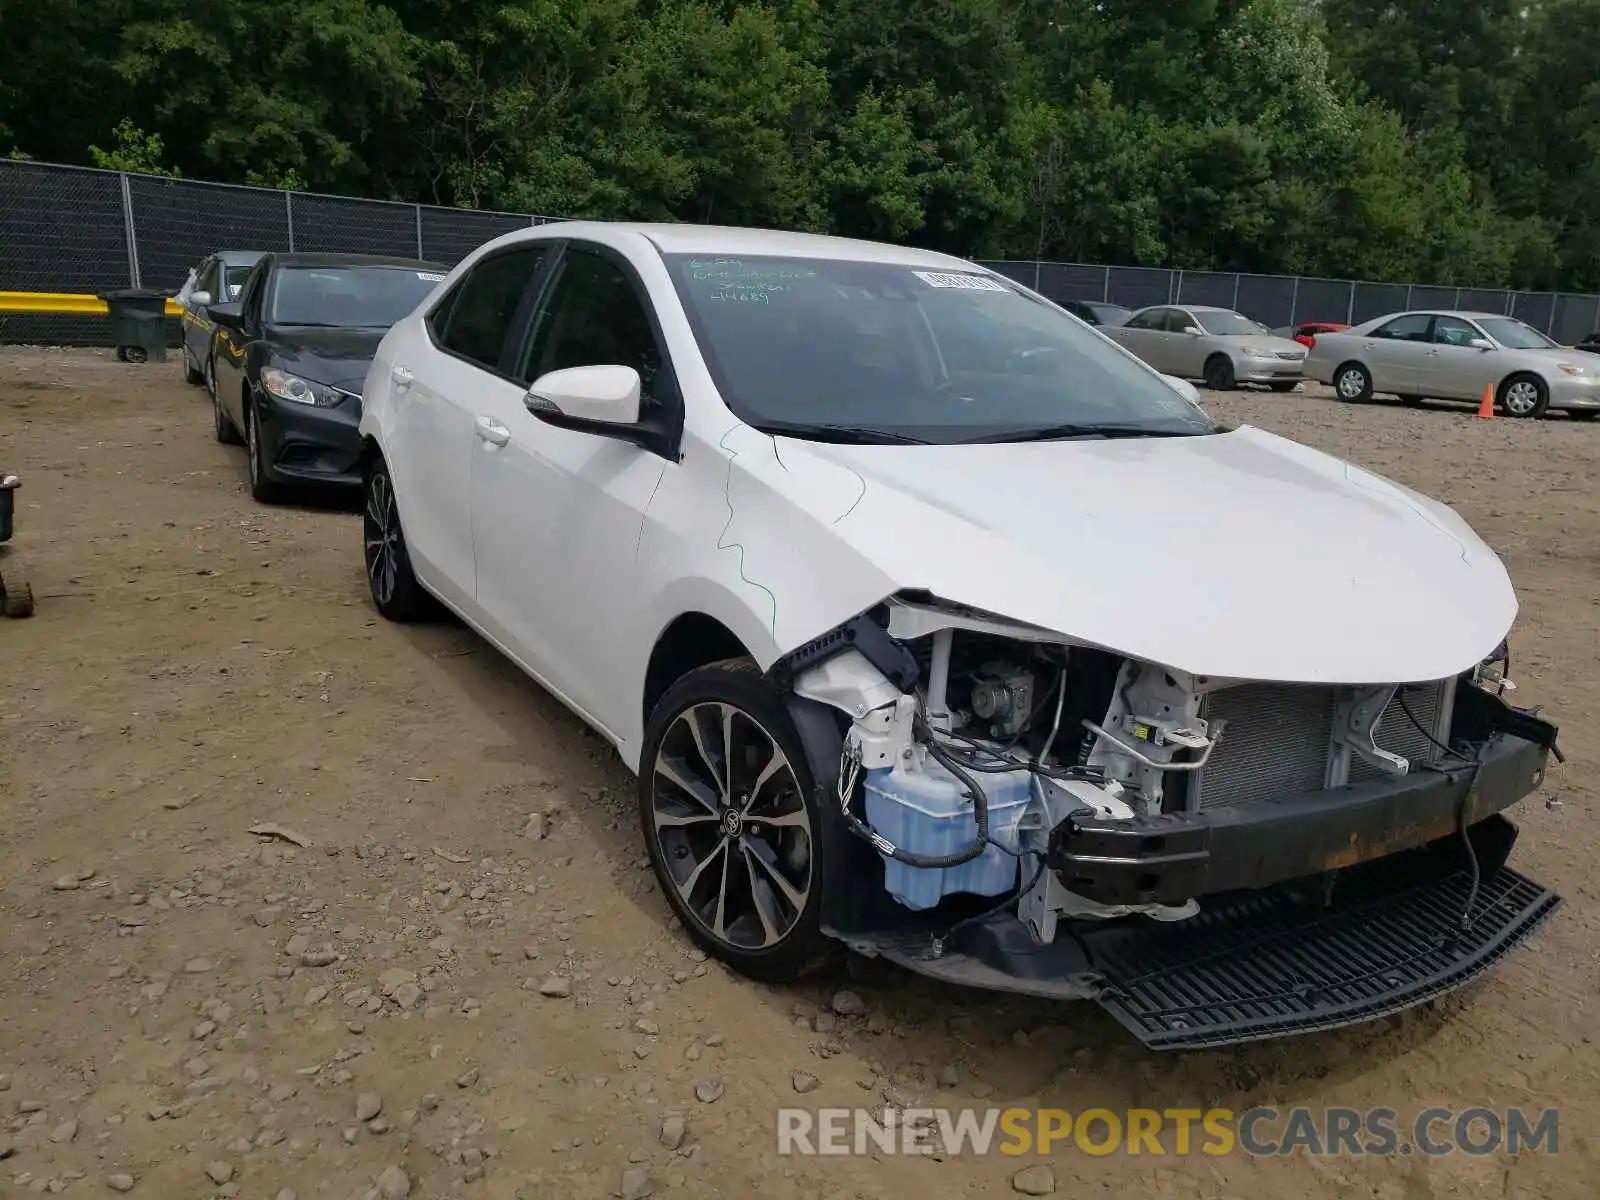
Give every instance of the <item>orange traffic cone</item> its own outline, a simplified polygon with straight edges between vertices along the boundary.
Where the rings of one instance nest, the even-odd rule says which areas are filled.
[[[1495,415],[1494,409],[1495,401],[1493,384],[1485,386],[1476,416],[1482,419],[1494,419]]]

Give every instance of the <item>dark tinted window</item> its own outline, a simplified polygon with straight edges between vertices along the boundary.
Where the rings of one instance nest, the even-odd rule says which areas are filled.
[[[548,248],[543,245],[530,245],[497,254],[478,263],[432,316],[440,322],[433,326],[441,344],[450,351],[490,369],[497,369],[510,326],[525,292]]]
[[[386,328],[411,313],[443,277],[438,273],[414,267],[336,266],[287,266],[278,271],[272,298],[272,323],[280,325],[367,328]]]
[[[1212,426],[1204,414],[1147,368],[1053,306],[1032,299],[1003,278],[960,268],[928,270],[898,263],[786,257],[668,255],[667,264],[722,397],[747,423],[768,430],[830,434],[817,426],[849,427],[852,437],[878,433],[948,443],[1024,434],[1066,423],[1100,423],[1170,434],[1209,432]]]
[[[1370,336],[1388,339],[1427,342],[1430,337],[1429,331],[1432,318],[1429,314],[1408,314],[1396,318],[1375,329]]]
[[[560,266],[560,273],[542,311],[518,378],[528,383],[551,371],[580,366],[615,365],[634,367],[641,376],[643,397],[652,398],[662,357],[644,305],[630,278],[613,262],[593,252],[569,248]]]
[[[1135,329],[1141,329],[1158,330],[1163,328],[1167,310],[1162,309],[1146,310],[1137,314],[1126,323],[1127,327]]]
[[[267,275],[265,266],[258,265],[249,275],[238,299],[243,314],[249,321],[258,321],[260,316],[261,302]]]
[[[248,278],[252,269],[251,265],[231,265],[225,267],[223,271],[227,294],[218,298],[222,301],[229,301],[238,299],[243,285]]]

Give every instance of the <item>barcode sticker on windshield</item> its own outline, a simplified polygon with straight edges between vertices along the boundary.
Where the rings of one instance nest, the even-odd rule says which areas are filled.
[[[417,277],[421,280],[429,282],[438,282],[442,281],[447,277],[443,274],[422,272],[417,272]]]
[[[1006,290],[1002,285],[987,277],[974,274],[916,271],[912,273],[931,287],[935,288],[1002,292]]]

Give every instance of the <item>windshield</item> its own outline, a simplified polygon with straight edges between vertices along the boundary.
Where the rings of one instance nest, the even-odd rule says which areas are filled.
[[[242,289],[244,283],[253,268],[253,265],[230,265],[225,267],[225,277],[226,299],[230,301],[237,299]]]
[[[1218,310],[1212,311],[1201,310],[1193,314],[1207,332],[1214,335],[1260,335],[1270,332],[1262,326],[1235,312]]]
[[[1480,318],[1477,323],[1502,346],[1514,349],[1530,349],[1559,348],[1558,344],[1527,324],[1512,318]]]
[[[278,271],[273,287],[271,323],[281,325],[387,328],[413,311],[444,276],[438,273],[404,267],[375,266],[371,267],[286,267]]]
[[[1215,426],[1203,412],[1145,367],[1066,314],[985,273],[922,271],[904,265],[819,259],[667,255],[666,262],[723,400],[747,423],[767,431],[827,437],[832,429],[848,428],[858,440],[954,443],[1022,437],[1065,426],[1103,426],[1155,435],[1210,433]]]

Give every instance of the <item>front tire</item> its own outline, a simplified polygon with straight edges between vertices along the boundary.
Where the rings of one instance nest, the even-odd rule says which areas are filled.
[[[1366,368],[1360,363],[1350,362],[1340,366],[1335,373],[1333,379],[1333,387],[1340,399],[1350,403],[1364,403],[1371,400],[1373,393],[1372,379]]]
[[[1542,379],[1530,374],[1520,373],[1508,377],[1502,384],[1499,390],[1498,401],[1501,412],[1508,417],[1530,419],[1536,419],[1544,415],[1549,406],[1549,389]]]
[[[1203,382],[1208,389],[1216,391],[1231,391],[1237,387],[1236,375],[1232,361],[1225,354],[1216,354],[1207,360],[1203,369]]]
[[[265,452],[260,437],[259,424],[254,405],[247,399],[243,406],[245,424],[244,439],[246,448],[249,484],[252,497],[260,504],[274,504],[281,499],[282,489],[268,477],[264,456]]]
[[[186,345],[183,351],[182,358],[185,383],[192,386],[198,386],[205,382],[204,373],[194,365],[193,357]]]
[[[820,927],[825,844],[815,785],[799,735],[780,695],[761,679],[753,664],[736,660],[697,669],[670,686],[647,721],[639,780],[640,822],[652,866],[670,907],[698,946],[742,975],[768,983],[787,982],[810,972],[833,957],[834,945]]]
[[[364,561],[374,606],[386,619],[399,623],[418,622],[437,613],[437,604],[417,579],[410,562],[391,477],[385,461],[378,455],[365,472],[363,530]]]

